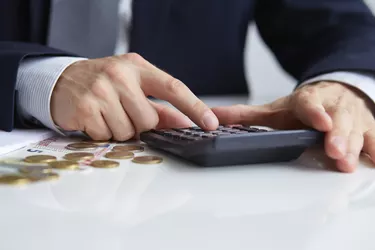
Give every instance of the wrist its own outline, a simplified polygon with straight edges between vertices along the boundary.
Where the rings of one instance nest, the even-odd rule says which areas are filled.
[[[52,93],[59,78],[64,70],[73,63],[78,61],[85,60],[84,58],[64,57],[46,57],[44,58],[32,58],[22,61],[19,70],[17,77],[17,84],[16,88],[18,92],[18,108],[23,117],[31,121],[35,119],[39,123],[56,131],[61,133],[61,132],[54,122],[52,118],[50,106]]]

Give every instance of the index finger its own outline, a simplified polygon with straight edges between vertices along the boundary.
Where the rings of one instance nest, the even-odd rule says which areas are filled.
[[[146,95],[150,95],[156,98],[164,100],[170,103],[186,115],[201,128],[208,130],[214,130],[218,128],[219,123],[217,118],[210,108],[196,96],[192,92],[186,85],[179,80],[166,73],[146,61],[140,70],[141,86]]]

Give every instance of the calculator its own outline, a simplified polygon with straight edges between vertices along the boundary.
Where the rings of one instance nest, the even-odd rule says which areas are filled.
[[[198,127],[152,130],[141,133],[140,140],[144,142],[153,149],[159,150],[167,153],[199,166],[204,167],[253,164],[291,161],[297,159],[308,147],[319,144],[323,141],[323,133],[315,130],[304,129],[298,130],[274,130],[261,128],[253,126],[235,125],[220,125],[216,131],[206,131]]]

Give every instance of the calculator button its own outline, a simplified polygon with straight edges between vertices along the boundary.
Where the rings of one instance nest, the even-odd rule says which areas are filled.
[[[240,126],[238,127],[234,127],[237,129],[249,132],[259,132],[259,129],[251,127],[244,127]]]
[[[235,132],[235,134],[249,134],[249,132],[245,131],[237,131],[239,132]]]
[[[189,129],[191,129],[192,130],[197,131],[201,131],[203,130],[199,127],[193,127]]]
[[[258,133],[259,132],[268,132],[268,130],[264,129],[259,129]]]
[[[218,136],[222,136],[233,135],[230,133],[221,132],[223,133],[219,133]]]
[[[183,140],[189,141],[192,140],[189,136],[183,135],[181,135],[180,139]]]
[[[230,133],[232,131],[229,129],[222,129],[221,132]]]
[[[171,129],[176,132],[183,133],[184,131],[184,129],[179,129],[173,128],[175,129]]]

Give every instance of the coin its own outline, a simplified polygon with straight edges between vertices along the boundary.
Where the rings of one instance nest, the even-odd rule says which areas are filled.
[[[124,145],[120,146],[117,146],[113,147],[112,151],[130,151],[135,153],[142,152],[144,151],[144,147],[137,145]]]
[[[30,180],[34,182],[41,181],[52,181],[57,180],[59,179],[59,175],[57,173],[49,172],[51,173],[36,172],[32,172],[26,175]]]
[[[24,185],[30,183],[31,181],[30,179],[24,176],[20,175],[8,174],[10,175],[1,175],[0,178],[0,184],[11,185]]]
[[[64,156],[65,159],[73,161],[88,160],[92,159],[93,157],[94,159],[94,154],[85,152],[78,152],[76,153],[69,153]]]
[[[163,158],[156,156],[140,156],[133,158],[133,160],[131,160],[135,163],[144,164],[157,164],[162,162],[163,160]]]
[[[25,158],[24,161],[30,163],[46,163],[55,161],[58,159],[54,156],[48,155],[33,155]]]
[[[99,146],[93,143],[79,142],[81,143],[72,143],[67,145],[66,148],[70,150],[92,150],[97,148]]]
[[[1,160],[2,165],[3,164],[10,165],[14,165],[21,166],[19,165],[27,166],[31,166],[38,165],[38,166],[41,164],[33,163],[28,163],[22,160],[14,159],[4,159],[6,160]]]
[[[85,143],[87,143],[99,145],[106,145],[110,143],[110,141],[106,140],[86,140]]]
[[[54,169],[73,170],[79,169],[79,164],[76,162],[74,161],[65,160],[61,161],[57,161],[48,163],[50,167],[52,167]]]
[[[52,168],[51,167],[41,166],[24,166],[20,168],[17,170],[21,173],[25,174],[33,172],[40,172],[45,173],[52,172]]]
[[[105,156],[106,158],[113,159],[130,159],[134,157],[134,153],[133,153],[129,151],[116,151],[112,152],[108,152]]]
[[[91,163],[91,166],[95,168],[115,168],[119,166],[120,165],[119,163],[115,161],[105,160],[96,160]]]

